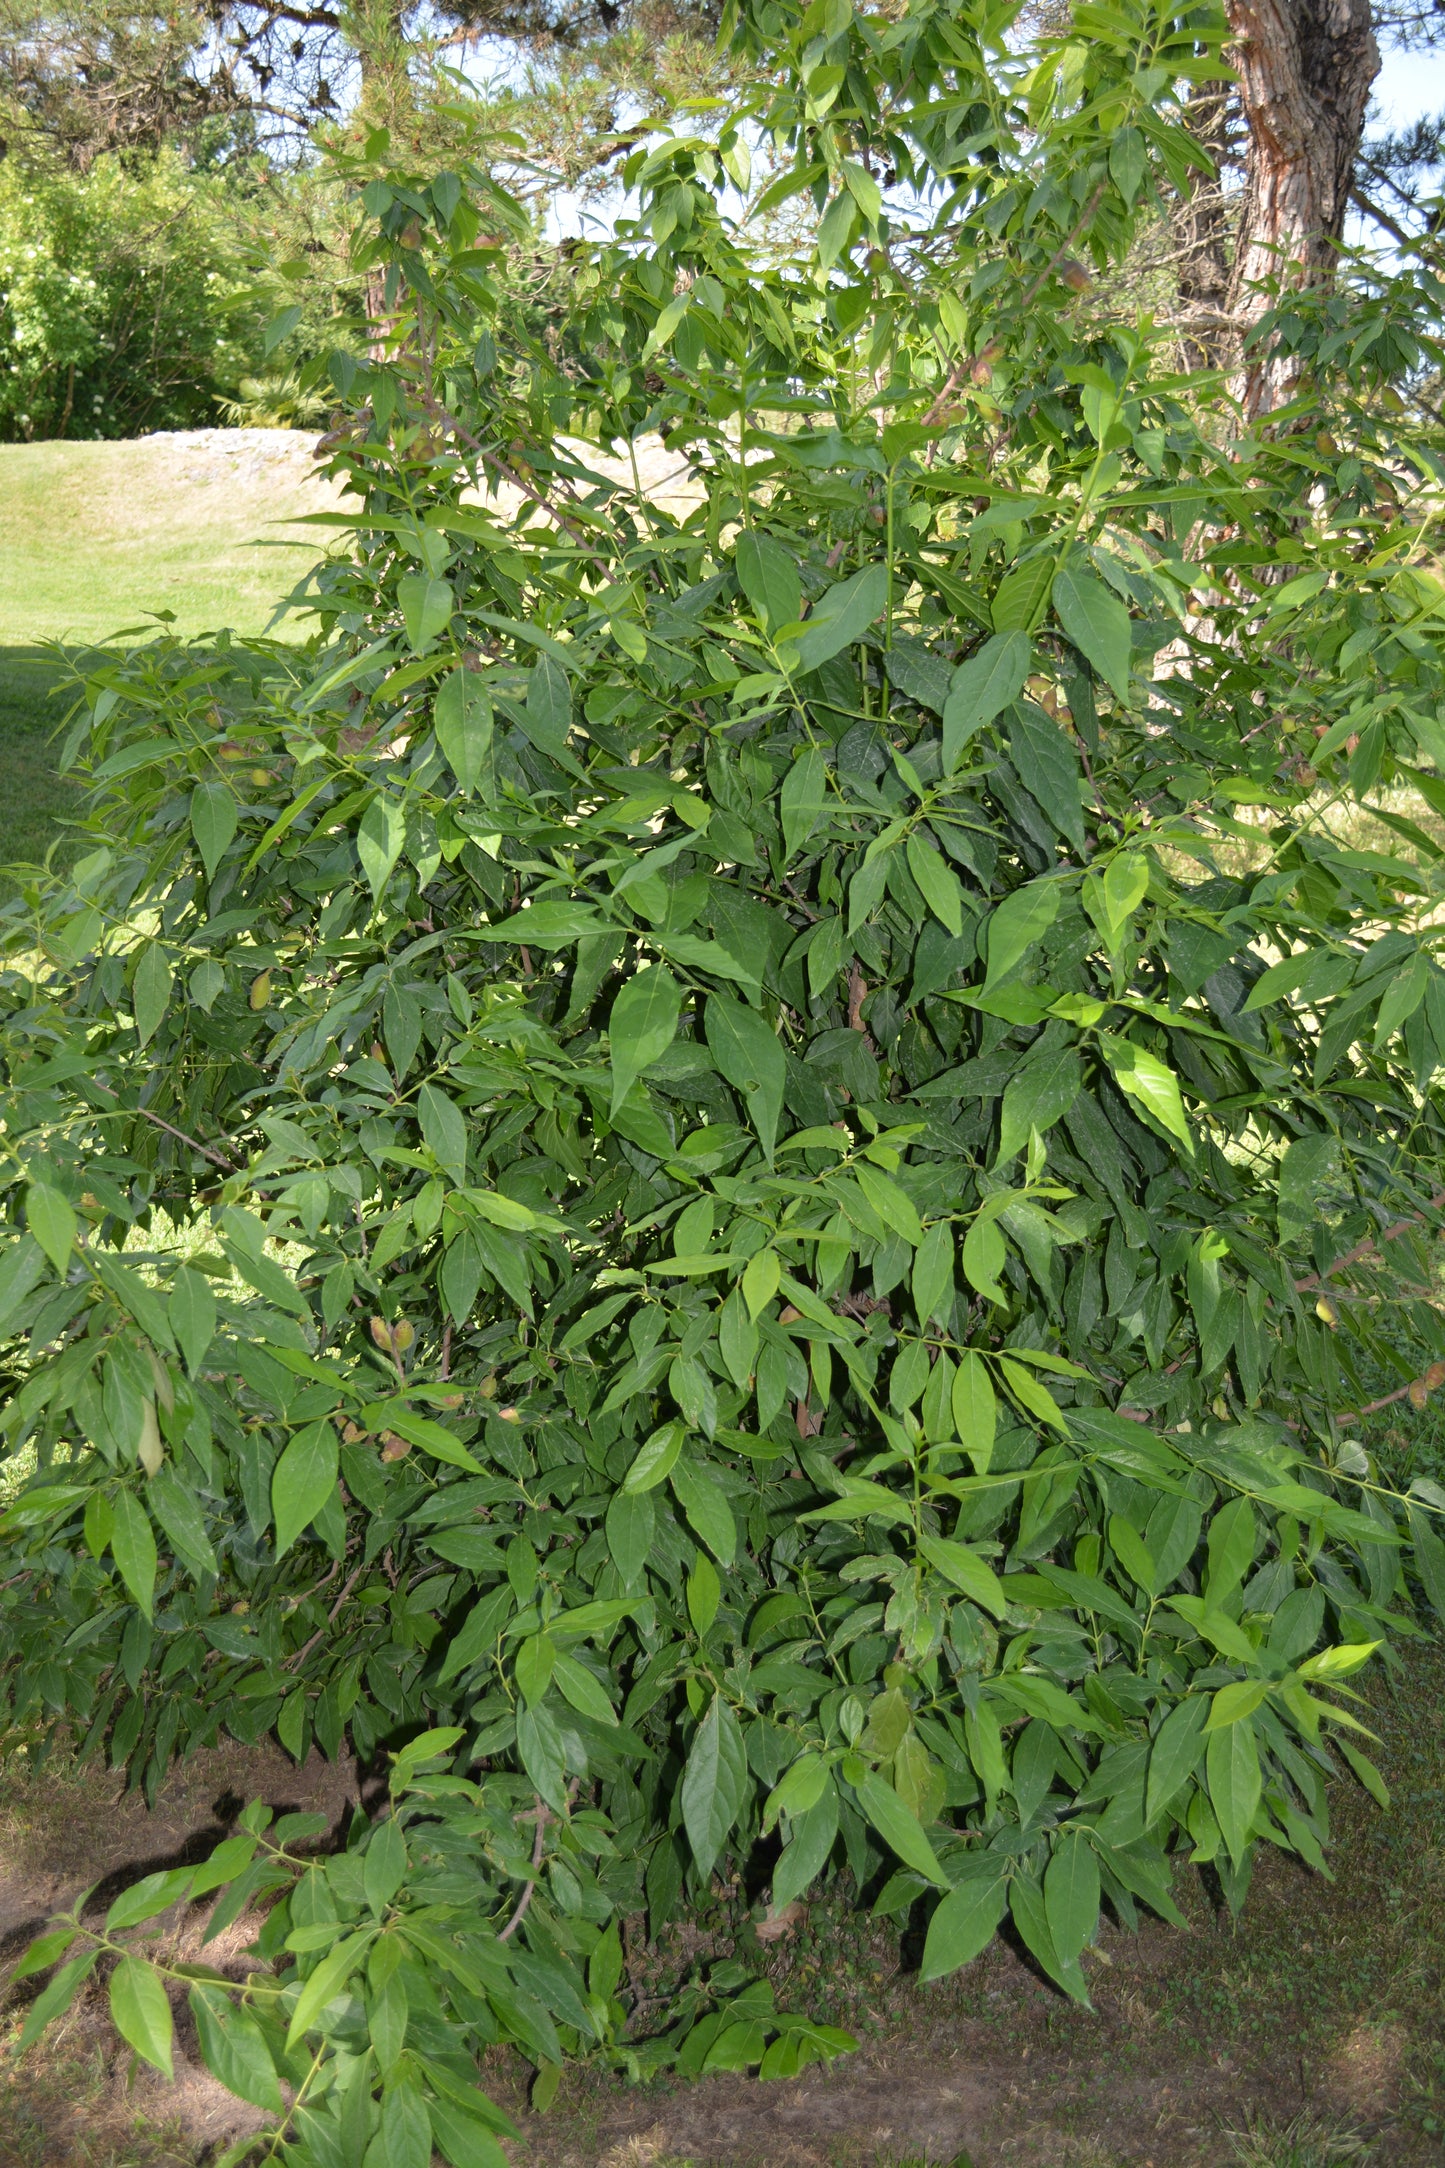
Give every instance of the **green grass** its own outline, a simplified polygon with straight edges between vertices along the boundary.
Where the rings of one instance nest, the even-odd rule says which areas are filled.
[[[42,643],[56,641],[75,656],[124,632],[143,635],[168,610],[176,632],[196,636],[224,625],[243,633],[260,633],[319,551],[314,534],[296,525],[298,515],[334,505],[334,495],[308,479],[310,437],[258,430],[113,442],[0,446],[0,499],[7,511],[0,529],[0,746],[4,747],[6,788],[0,800],[0,865],[38,863],[58,837],[78,794],[55,773],[57,727],[68,705],[62,664]]]
[[[0,533],[0,647],[25,646],[53,638],[71,646],[97,644],[170,610],[177,630],[190,636],[226,625],[243,632],[259,632],[318,551],[296,517],[331,504],[331,497],[305,478],[311,438],[258,430],[97,443],[68,442],[0,447],[0,498],[7,511]]]
[[[34,647],[0,646],[0,743],[4,748],[5,791],[0,802],[0,863],[40,863],[75,803],[76,788],[56,775],[56,731],[68,705],[62,672],[52,654]]]

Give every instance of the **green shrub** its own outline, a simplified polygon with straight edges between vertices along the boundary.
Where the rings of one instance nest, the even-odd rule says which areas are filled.
[[[1321,809],[1403,779],[1441,804],[1437,587],[1376,501],[1435,453],[1371,378],[1328,374],[1329,322],[1298,312],[1330,430],[1215,450],[1199,390],[1158,371],[1146,329],[1077,330],[1068,295],[1127,245],[1135,205],[1188,175],[1172,85],[1217,67],[1215,19],[1091,10],[1078,38],[1014,58],[962,0],[920,0],[900,21],[766,0],[732,26],[776,78],[757,108],[636,149],[623,175],[637,209],[540,297],[507,282],[504,246],[526,224],[486,165],[429,178],[359,163],[355,270],[385,276],[393,358],[334,366],[350,415],[337,455],[366,509],[321,583],[316,648],[159,643],[89,677],[75,739],[95,784],[94,851],[14,908],[5,981],[12,1243],[0,1265],[0,1315],[16,1377],[8,1449],[35,1461],[8,1509],[0,1620],[13,1721],[66,1725],[145,1785],[217,1731],[393,1761],[391,1811],[313,1859],[314,1826],[250,1817],[213,1859],[122,1897],[103,1935],[64,1926],[26,1962],[66,1961],[28,2023],[35,2033],[107,1950],[121,2033],[168,2068],[165,1974],[129,1945],[143,1919],[225,1883],[220,1920],[272,1897],[250,1982],[193,1981],[202,2053],[229,2085],[282,2117],[292,2162],[496,2162],[497,2113],[475,2089],[477,2052],[507,2040],[537,2067],[543,2104],[564,2057],[785,2073],[846,2043],[772,2003],[740,1958],[707,1968],[652,2031],[631,2009],[621,1923],[705,1907],[719,1872],[778,1908],[826,1875],[923,1935],[926,1978],[965,1963],[1006,1918],[1047,1975],[1080,1998],[1101,1907],[1173,1917],[1173,1862],[1204,1863],[1239,1903],[1260,1840],[1323,1861],[1326,1779],[1345,1762],[1378,1793],[1343,1681],[1414,1621],[1407,1565],[1445,1607],[1431,1486],[1400,1499],[1349,1432],[1362,1360],[1426,1391],[1445,1352],[1432,1269],[1445,985],[1429,947],[1440,852],[1401,815],[1399,859],[1339,841]],[[765,259],[719,206],[761,131],[821,214],[816,248]],[[576,436],[660,434],[693,465],[697,507],[682,520],[592,470]],[[1422,342],[1401,286],[1391,336]]]
[[[0,163],[0,441],[66,437],[115,438],[157,429],[216,424],[218,392],[232,390],[259,343],[258,309],[246,297],[233,233],[224,214],[224,194],[236,180],[188,172],[174,155],[162,154],[135,167],[102,157],[85,173],[27,165],[13,158]]]

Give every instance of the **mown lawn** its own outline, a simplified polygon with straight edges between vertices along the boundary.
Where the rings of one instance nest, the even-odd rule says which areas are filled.
[[[279,605],[320,551],[315,534],[296,524],[299,515],[335,506],[335,493],[309,479],[311,437],[279,431],[209,431],[115,443],[52,443],[0,446],[0,729],[5,787],[0,796],[0,865],[39,862],[62,833],[76,793],[55,774],[57,729],[70,702],[65,659],[80,659],[121,635],[142,639],[166,622],[190,637],[224,626],[252,634],[270,626]]]

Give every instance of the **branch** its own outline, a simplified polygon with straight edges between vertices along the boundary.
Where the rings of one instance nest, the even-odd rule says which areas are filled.
[[[1386,231],[1403,246],[1412,246],[1415,239],[1387,213],[1364,194],[1359,188],[1355,186],[1350,193],[1350,199],[1354,205],[1376,221]]]
[[[1025,290],[1018,304],[1020,314],[1030,306],[1047,278],[1070,253],[1080,235],[1092,220],[1108,182],[1101,182],[1063,242]],[[955,366],[922,419],[925,426],[933,426],[943,418],[943,413],[966,373],[972,369],[976,356],[967,356]]]
[[[510,1938],[525,1917],[535,1891],[543,1853],[545,1828],[551,1817],[550,1811],[538,1794],[534,1795],[535,1805],[533,1817],[535,1821],[535,1832],[531,1863],[534,1876],[525,1885],[513,1914],[498,1936],[498,1940],[504,1942]]]
[[[335,1621],[340,1611],[365,1569],[364,1561],[355,1568],[344,1584],[328,1614],[325,1624],[317,1630],[303,1646],[284,1662],[281,1668],[285,1670],[297,1670]],[[324,1580],[317,1588],[327,1585]],[[314,1588],[310,1593],[317,1593]]]
[[[1366,1237],[1322,1272],[1298,1278],[1294,1283],[1295,1291],[1301,1293],[1323,1286],[1328,1279],[1377,1253],[1380,1245],[1394,1239],[1414,1226],[1426,1224],[1424,1211],[1404,1216],[1387,1227],[1379,1234]],[[1445,1204],[1445,1189],[1434,1193],[1425,1211],[1437,1211]]]
[[[419,388],[418,395],[421,404],[431,420],[447,425],[479,458],[539,508],[547,512],[571,537],[606,577],[611,580],[611,567],[590,545],[585,532],[552,500],[522,477],[498,454],[492,451],[426,390]]]
[[[146,1120],[185,1144],[228,1174],[240,1171],[236,1164],[221,1153],[188,1134],[158,1115],[143,1107],[128,1107],[118,1104],[116,1112],[129,1113]],[[115,1089],[96,1078],[90,1078],[91,1085],[118,1100],[119,1096]]]

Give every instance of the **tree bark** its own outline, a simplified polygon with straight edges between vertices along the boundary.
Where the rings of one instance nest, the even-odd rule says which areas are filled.
[[[1213,175],[1198,176],[1176,207],[1172,218],[1180,309],[1184,324],[1182,342],[1184,366],[1190,370],[1218,368],[1233,359],[1235,349],[1227,334],[1231,275],[1229,252],[1230,211],[1225,180],[1234,85],[1222,79],[1197,86],[1189,98],[1186,117],[1192,133],[1214,163]]]
[[[1267,284],[1298,287],[1325,282],[1332,276],[1345,218],[1371,83],[1381,67],[1368,0],[1227,0],[1241,103],[1250,134],[1245,193],[1229,293],[1229,307],[1245,333],[1270,307]],[[1290,357],[1258,350],[1242,362],[1233,388],[1249,420],[1266,414],[1289,400],[1299,371]]]

